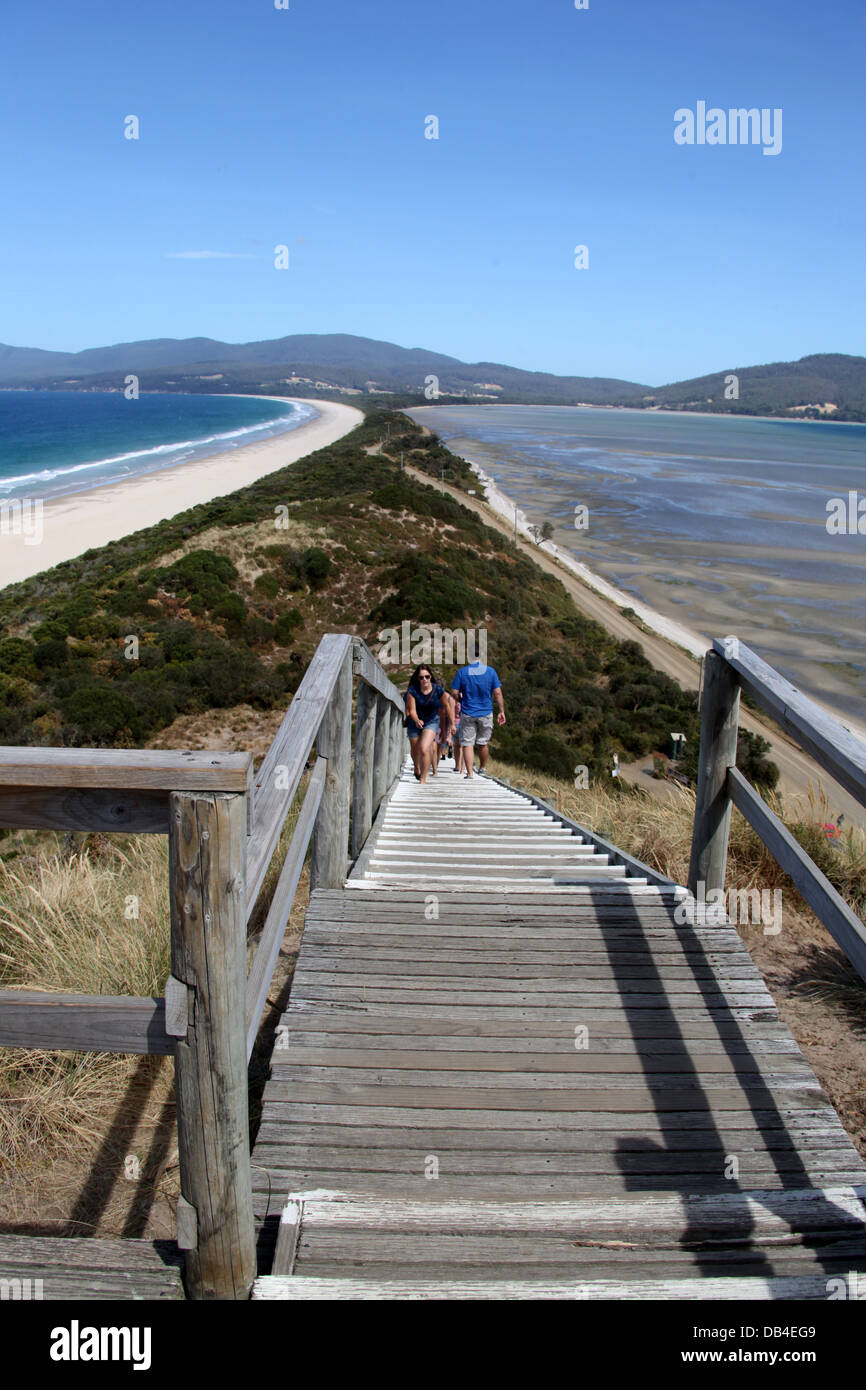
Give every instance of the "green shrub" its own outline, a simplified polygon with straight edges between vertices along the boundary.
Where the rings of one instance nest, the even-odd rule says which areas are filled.
[[[65,726],[64,733],[69,742],[76,744],[112,745],[124,735],[128,741],[134,741],[141,736],[141,723],[135,703],[126,695],[107,684],[83,686],[60,703]]]
[[[304,626],[304,620],[301,612],[297,607],[278,614],[275,625],[275,638],[281,645],[289,642],[296,631]]]
[[[247,611],[245,601],[238,595],[230,592],[226,597],[220,600],[213,609],[213,616],[218,619],[224,621],[229,628],[237,628],[243,625],[246,620]]]
[[[40,642],[36,647],[33,656],[34,663],[40,671],[48,672],[65,664],[69,657],[69,649],[65,640],[49,640]]]
[[[0,640],[0,672],[12,676],[18,676],[24,679],[35,679],[37,674],[34,662],[35,647],[33,643],[24,639],[8,637]]]
[[[275,599],[280,591],[280,582],[276,575],[267,572],[258,576],[254,583],[254,588],[266,598],[271,599]]]

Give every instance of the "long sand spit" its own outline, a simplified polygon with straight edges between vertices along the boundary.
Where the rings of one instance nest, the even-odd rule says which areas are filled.
[[[276,397],[294,404],[314,404],[319,416],[293,430],[225,453],[217,454],[46,502],[42,511],[42,539],[35,545],[32,537],[5,529],[0,538],[0,587],[22,581],[63,562],[163,521],[195,506],[232,493],[336,441],[362,422],[364,414],[354,407],[326,401],[305,402],[295,397]]]

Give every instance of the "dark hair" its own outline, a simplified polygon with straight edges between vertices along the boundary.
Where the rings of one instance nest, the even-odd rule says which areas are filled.
[[[435,674],[431,666],[426,663],[422,663],[413,670],[409,683],[409,688],[421,689],[418,683],[420,673],[424,671],[429,672],[431,679],[431,684],[434,688],[439,683]]]

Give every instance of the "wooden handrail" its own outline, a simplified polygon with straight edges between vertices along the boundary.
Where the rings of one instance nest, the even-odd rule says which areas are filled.
[[[399,770],[403,749],[403,699],[363,640],[343,633],[323,637],[255,779],[250,754],[124,750],[0,748],[0,825],[37,828],[118,830],[169,835],[172,966],[165,999],[108,998],[10,990],[0,992],[0,1046],[175,1055],[181,1194],[178,1206],[178,1244],[187,1251],[187,1289],[196,1298],[245,1298],[255,1273],[245,1072],[307,851],[312,842],[311,884],[341,883],[347,867],[352,770],[351,741],[353,683],[359,681],[359,726],[367,724],[354,758],[354,778],[367,808],[353,826],[352,854],[360,853],[376,809]],[[318,756],[249,972],[245,972],[246,928],[314,742]]]
[[[734,636],[716,640],[705,655],[698,779],[688,887],[691,893],[718,893],[724,890],[731,808],[736,805],[862,977],[866,980],[866,927],[736,767],[739,700],[741,688],[780,723],[788,734],[858,800],[866,805],[866,745],[847,728],[794,687]]]
[[[843,724],[806,696],[735,637],[713,640],[713,649],[736,675],[740,687],[782,726],[787,734],[862,804],[866,806],[866,745]]]
[[[308,848],[324,790],[326,762],[321,756],[316,763],[280,874],[246,983],[246,1038],[247,1058],[251,1056],[265,1002]]]
[[[727,789],[731,800],[756,832],[862,977],[866,980],[866,927],[826,877],[736,767],[730,767],[727,774]]]
[[[5,990],[0,993],[0,1047],[11,1047],[156,1055],[173,1055],[176,1039],[165,1031],[165,1002],[163,998],[120,997],[61,994],[28,990]]]

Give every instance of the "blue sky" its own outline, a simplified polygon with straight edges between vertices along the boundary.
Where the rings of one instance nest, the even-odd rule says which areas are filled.
[[[279,11],[270,0],[153,0],[136,6],[91,0],[61,7],[5,0],[0,65],[0,149],[5,207],[0,224],[0,343],[70,350],[139,338],[198,336],[243,342],[298,332],[347,332],[535,370],[621,377],[651,384],[820,351],[865,352],[866,124],[861,97],[866,11],[863,0],[590,0],[586,11],[567,0],[295,0]],[[783,150],[770,157],[758,146],[677,146],[673,112],[703,100],[710,106],[783,109]],[[125,116],[140,118],[140,139],[124,139]],[[277,244],[290,247],[289,270],[273,267]],[[589,269],[574,269],[575,245],[589,247]],[[427,115],[439,117],[439,140],[423,138]]]

